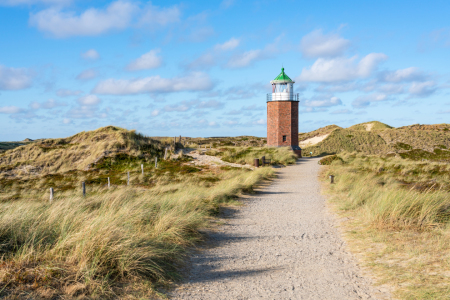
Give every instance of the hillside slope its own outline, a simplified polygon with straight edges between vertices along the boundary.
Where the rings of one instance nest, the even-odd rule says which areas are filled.
[[[394,152],[404,158],[421,159],[444,160],[450,159],[450,141],[450,124],[422,125],[411,125],[398,128],[394,128],[386,124],[377,121],[373,121],[354,125],[348,128],[344,129],[334,125],[324,127],[306,134],[299,134],[300,145],[306,155],[311,152],[315,155],[323,155],[340,153],[344,151],[351,152],[362,152],[368,154],[385,154]],[[321,140],[315,140],[318,142],[305,145],[305,137],[313,137],[325,132],[330,132],[326,135],[323,135]]]
[[[0,154],[0,174],[9,176],[38,175],[60,172],[65,172],[71,170],[88,170],[90,166],[98,161],[103,157],[116,153],[124,153],[134,156],[161,156],[164,152],[162,143],[132,131],[112,126],[108,126],[93,131],[81,132],[73,136],[66,138],[42,140],[31,144],[18,147]]]
[[[342,128],[333,130],[324,140],[314,145],[303,148],[304,153],[308,153],[313,152],[314,155],[322,155],[333,154],[343,152],[352,152],[356,151],[371,154],[382,152],[386,152],[390,149],[385,140],[376,133],[371,131],[360,131]]]

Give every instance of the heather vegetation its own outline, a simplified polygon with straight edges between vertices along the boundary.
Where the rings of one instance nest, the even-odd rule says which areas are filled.
[[[342,215],[349,219],[345,224],[350,242],[354,251],[362,254],[362,259],[376,272],[381,283],[388,283],[394,286],[396,296],[405,299],[448,299],[450,292],[448,284],[448,274],[450,274],[450,167],[447,163],[427,161],[415,161],[398,157],[367,155],[359,153],[341,153],[332,159],[325,157],[322,162],[331,166],[324,168],[325,175],[335,175],[335,184],[331,185],[327,184],[327,192],[330,196],[331,201]]]
[[[253,186],[263,179],[273,176],[272,168],[247,169],[191,165],[191,158],[181,155],[173,155],[173,139],[158,140],[116,127],[106,127],[90,132],[84,132],[66,139],[44,140],[7,151],[0,156],[0,250],[2,254],[0,274],[0,297],[15,298],[25,297],[32,298],[78,297],[101,298],[146,298],[155,296],[159,287],[179,278],[178,269],[184,262],[188,249],[203,238],[198,230],[209,226],[209,220],[215,216],[223,205],[237,204],[236,199],[239,194],[252,191]],[[275,161],[286,162],[285,152],[280,149],[270,154]],[[85,181],[87,193],[83,198],[80,184]],[[49,187],[54,188],[54,200],[49,202]],[[164,147],[169,147],[168,158],[164,161]],[[109,177],[111,187],[106,186]],[[158,168],[154,166],[158,157]],[[129,186],[127,172],[130,172]]]

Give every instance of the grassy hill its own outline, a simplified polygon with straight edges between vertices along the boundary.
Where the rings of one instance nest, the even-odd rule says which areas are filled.
[[[330,125],[323,127],[313,131],[305,133],[299,133],[299,142],[301,142],[312,138],[329,134],[334,130],[337,129],[342,129],[342,128],[336,125]]]
[[[303,148],[305,155],[312,151],[314,155],[321,155],[334,154],[344,152],[360,152],[368,154],[386,154],[397,155],[404,158],[409,158],[417,160],[423,159],[440,160],[450,160],[450,126],[449,124],[424,125],[414,125],[395,128],[383,123],[376,121],[358,124],[344,129],[335,125],[327,126],[311,132],[299,134],[299,139],[301,143],[309,138],[322,135],[323,139],[314,144],[310,144]]]
[[[370,122],[362,123],[354,125],[348,128],[348,129],[352,130],[371,131],[377,131],[389,129],[390,129],[394,128],[386,124],[382,123],[378,121],[372,121]]]
[[[206,227],[223,204],[233,204],[240,193],[252,191],[252,187],[263,179],[273,176],[273,168],[259,168],[255,170],[205,165],[193,165],[190,158],[180,155],[163,159],[165,147],[173,142],[173,138],[157,140],[122,128],[110,126],[91,131],[79,133],[67,138],[35,141],[0,153],[0,251],[2,255],[2,266],[0,274],[0,298],[7,299],[42,299],[157,299],[156,287],[168,285],[180,276],[178,270],[185,260],[187,253],[202,237],[198,230]],[[54,189],[54,198],[49,202],[50,188]],[[81,182],[85,182],[86,196],[82,193]],[[275,151],[273,159],[276,161],[280,151]],[[252,140],[246,137],[239,137],[242,142]],[[159,157],[157,168],[153,160]]]
[[[93,131],[85,132],[81,132],[73,136],[66,138],[42,140],[15,148],[7,151],[0,154],[0,174],[12,176],[41,175],[65,172],[72,170],[87,170],[105,156],[114,156],[120,153],[135,157],[149,158],[163,155],[163,143],[132,131],[112,126],[108,126]]]

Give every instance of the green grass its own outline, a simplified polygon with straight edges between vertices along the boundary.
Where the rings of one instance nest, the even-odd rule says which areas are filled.
[[[313,152],[313,156],[321,156],[345,152],[363,152],[369,154],[373,154],[383,152],[387,152],[390,148],[383,139],[378,134],[371,131],[359,131],[347,129],[335,129],[330,133],[328,137],[321,142],[315,145],[303,148],[303,152],[306,153]]]
[[[381,130],[392,129],[393,127],[378,121],[370,121],[372,122],[368,122],[354,125],[348,128],[348,129],[353,130],[359,130],[366,131],[368,128],[368,124],[370,127],[370,131],[374,130],[375,131]]]
[[[209,155],[219,156],[222,160],[233,163],[244,164],[248,164],[253,165],[255,158],[261,159],[263,155],[266,159],[270,159],[272,164],[278,164],[287,165],[295,163],[297,157],[292,150],[287,147],[281,147],[277,148],[273,147],[224,147],[219,149],[215,149],[211,151],[205,153]]]

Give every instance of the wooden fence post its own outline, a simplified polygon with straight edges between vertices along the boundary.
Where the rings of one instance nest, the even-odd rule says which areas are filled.
[[[259,160],[260,159],[256,158],[254,160],[254,165],[257,169],[259,166]]]
[[[87,196],[86,195],[86,189],[85,182],[82,182],[82,189],[83,197]]]
[[[50,203],[52,203],[54,195],[54,191],[53,188],[50,188]]]
[[[335,176],[333,175],[328,176],[330,177],[330,183],[333,184],[334,184],[334,180]]]
[[[129,185],[130,179],[130,175],[128,170],[127,175],[127,185]]]
[[[142,175],[144,175],[144,167],[142,163],[141,166]]]
[[[108,188],[110,188],[110,177],[108,177]]]
[[[165,148],[164,160],[168,159],[167,158],[167,150],[169,149]]]
[[[158,166],[158,159],[159,158],[155,157],[155,168],[159,167]]]

